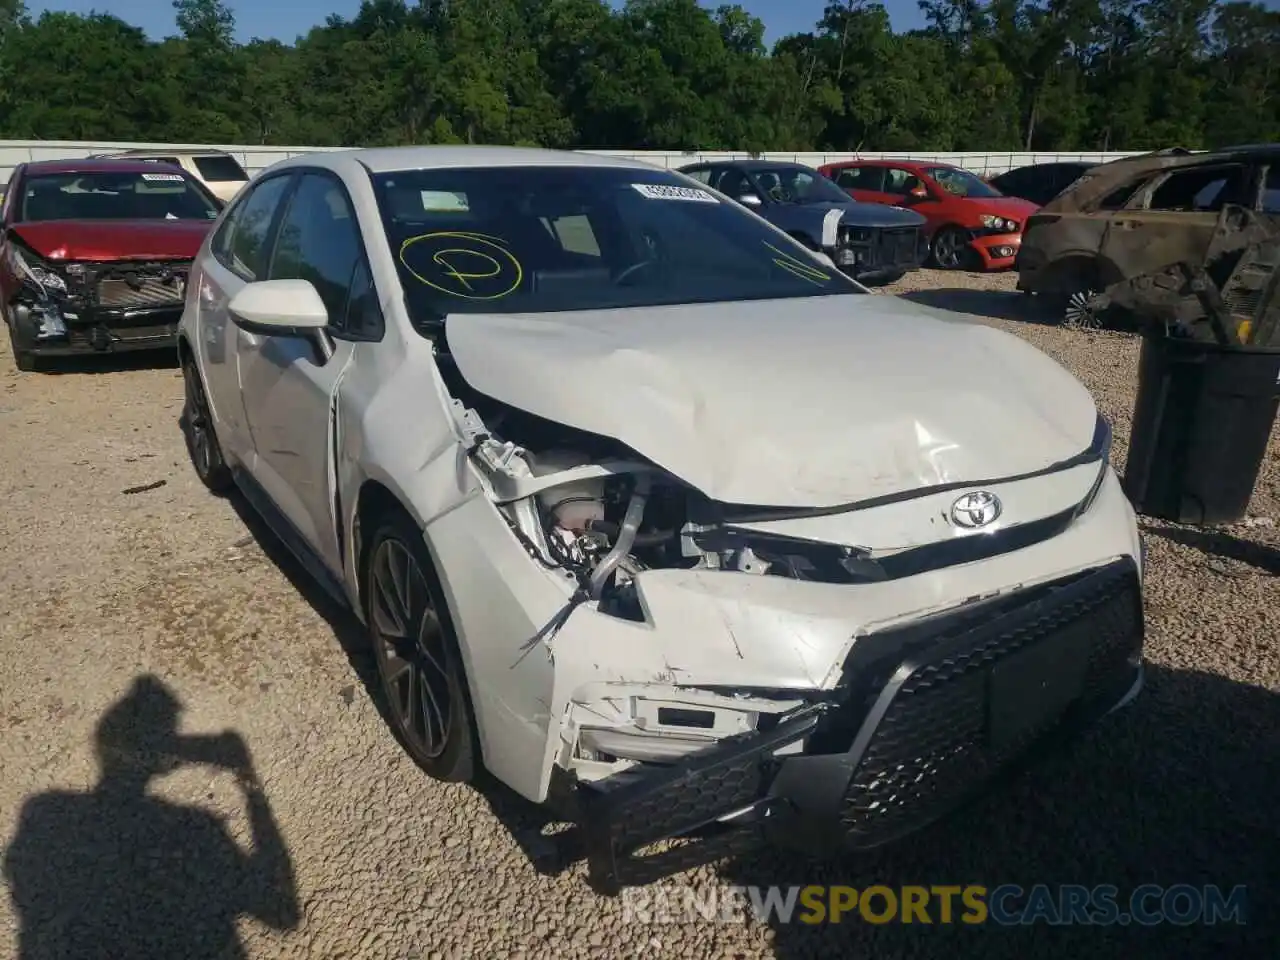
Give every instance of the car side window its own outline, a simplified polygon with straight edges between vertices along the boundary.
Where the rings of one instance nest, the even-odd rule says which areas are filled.
[[[701,169],[687,171],[685,175],[702,183],[709,185],[711,180],[712,168],[703,168]]]
[[[345,308],[343,322],[338,327],[344,334],[352,339],[371,341],[381,340],[384,330],[384,319],[367,259],[361,256],[356,263],[350,283],[350,294]]]
[[[1196,212],[1212,212],[1220,210],[1224,204],[1240,201],[1246,179],[1247,168],[1241,163],[1175,172],[1169,175],[1153,192],[1148,203],[1148,210]]]
[[[542,218],[542,222],[556,242],[565,252],[599,258],[601,253],[599,244],[589,219],[584,213],[557,217]]]
[[[915,188],[922,185],[921,179],[910,171],[899,168],[886,168],[885,182],[883,192],[898,195],[906,196]]]
[[[883,191],[885,168],[877,167],[848,167],[838,171],[835,181],[841,188],[880,192]]]
[[[286,174],[263,180],[230,211],[211,242],[214,255],[222,264],[248,282],[265,279],[268,234],[276,213],[291,181],[291,175]]]
[[[759,197],[759,192],[746,175],[739,169],[730,167],[725,169],[717,182],[716,190],[736,200],[747,195]]]
[[[381,315],[374,319],[378,301],[367,267],[360,269],[364,259],[363,244],[354,209],[340,181],[333,176],[319,173],[303,173],[282,220],[269,271],[270,279],[305,279],[314,286],[328,310],[331,331],[361,339],[381,337]]]
[[[1280,213],[1280,164],[1271,164],[1268,169],[1263,183],[1261,199],[1261,211],[1269,213]]]
[[[13,197],[15,193],[15,187],[19,178],[19,171],[15,170],[12,174],[5,188],[2,202],[0,202],[0,222],[7,224],[10,220],[10,214],[14,202]]]

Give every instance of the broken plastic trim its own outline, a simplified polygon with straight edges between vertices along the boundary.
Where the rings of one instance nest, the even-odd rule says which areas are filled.
[[[636,861],[632,855],[649,843],[687,835],[716,823],[732,812],[734,821],[771,815],[786,816],[790,806],[766,795],[774,771],[765,770],[773,753],[809,735],[831,703],[821,702],[801,708],[769,731],[739,734],[719,741],[710,748],[688,756],[674,766],[645,771],[644,776],[615,786],[606,781],[578,784],[579,824],[586,842],[590,883],[602,892],[613,893],[635,881]],[[721,784],[709,802],[715,812],[696,802],[665,817],[637,818],[637,813],[653,802],[658,809],[668,805],[669,797],[698,783],[713,782]]]

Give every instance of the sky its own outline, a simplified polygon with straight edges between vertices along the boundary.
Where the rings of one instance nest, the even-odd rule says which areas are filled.
[[[254,38],[277,39],[290,43],[313,26],[320,24],[331,12],[350,17],[359,8],[359,0],[270,0],[262,3],[231,0],[230,5],[236,15],[237,39],[244,42]],[[33,17],[46,10],[80,13],[98,12],[109,13],[143,29],[155,40],[177,33],[171,0],[28,0],[28,8]],[[827,0],[736,0],[765,23],[767,44],[787,34],[810,31],[821,16]],[[896,31],[920,28],[924,22],[916,0],[883,0]],[[718,5],[722,0],[707,3],[703,5]]]

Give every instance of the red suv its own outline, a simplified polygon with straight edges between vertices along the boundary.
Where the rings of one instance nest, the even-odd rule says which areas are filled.
[[[909,208],[925,216],[933,265],[945,269],[1005,269],[1013,267],[1025,221],[1039,207],[1024,200],[1006,196],[968,170],[946,164],[883,160],[859,160],[827,164],[818,169],[857,200]]]

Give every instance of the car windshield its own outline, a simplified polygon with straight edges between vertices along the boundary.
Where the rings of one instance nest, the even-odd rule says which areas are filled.
[[[418,317],[487,312],[552,312],[864,293],[860,287],[743,208],[666,171],[608,167],[526,166],[408,171],[379,174],[373,178],[381,213],[411,311]]]
[[[214,220],[219,212],[217,204],[184,173],[157,170],[152,172],[82,172],[34,175],[24,180],[20,219],[24,221],[152,219],[163,220]]]
[[[959,197],[976,198],[992,198],[1004,196],[1001,192],[970,172],[962,169],[951,167],[927,167],[923,171],[945,190]]]
[[[804,204],[825,202],[850,203],[850,196],[833,182],[815,171],[801,166],[789,167],[770,167],[753,171],[753,175],[761,190],[775,202]]]

